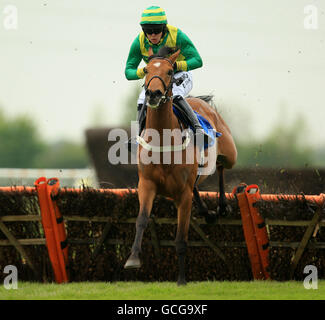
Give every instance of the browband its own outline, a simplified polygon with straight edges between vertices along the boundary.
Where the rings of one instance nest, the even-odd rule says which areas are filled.
[[[157,57],[153,56],[150,58],[149,56],[148,62],[154,59],[166,60],[167,61],[171,64],[172,67],[173,65],[173,63],[168,58],[164,57],[158,57],[160,56]]]

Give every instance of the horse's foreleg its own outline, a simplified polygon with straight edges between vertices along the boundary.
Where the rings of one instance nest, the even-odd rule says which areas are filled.
[[[227,201],[225,193],[224,178],[224,167],[221,165],[217,167],[218,172],[219,188],[219,197],[218,214],[222,215],[220,216],[225,216],[227,213],[227,211],[231,210],[231,207],[227,205]]]
[[[141,264],[139,255],[141,251],[141,247],[143,235],[144,231],[147,226],[153,203],[156,194],[155,189],[150,183],[139,183],[138,193],[140,208],[138,216],[136,222],[136,233],[134,241],[131,250],[131,254],[126,263],[124,267],[125,269],[132,268],[140,268]]]
[[[179,267],[178,281],[178,285],[186,285],[185,274],[185,260],[187,248],[188,232],[189,228],[191,211],[192,201],[192,191],[187,191],[189,192],[184,193],[181,200],[178,205],[178,222],[176,238],[176,253],[178,257]]]
[[[207,223],[209,224],[213,224],[216,222],[217,216],[215,211],[209,210],[208,209],[206,203],[202,200],[197,187],[195,186],[193,190],[194,198],[198,206],[199,214],[200,215],[204,216]]]

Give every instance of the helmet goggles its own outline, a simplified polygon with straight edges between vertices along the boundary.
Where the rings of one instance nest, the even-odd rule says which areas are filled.
[[[145,34],[150,34],[148,35],[154,34],[158,34],[164,31],[164,25],[162,24],[157,25],[151,24],[153,25],[145,24],[147,25],[142,25],[142,29]]]

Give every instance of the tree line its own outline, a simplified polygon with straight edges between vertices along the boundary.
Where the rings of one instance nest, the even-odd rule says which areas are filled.
[[[84,168],[90,166],[90,161],[85,144],[65,140],[49,143],[43,139],[33,118],[26,116],[7,117],[0,108],[0,167],[5,168]],[[315,149],[306,143],[308,132],[304,118],[298,115],[296,119],[289,124],[279,121],[263,139],[254,138],[239,124],[232,123],[232,118],[227,119],[227,115],[222,115],[233,130],[233,134],[238,151],[238,159],[236,167],[262,167],[287,168],[325,167],[325,145]],[[140,88],[136,88],[125,101],[120,123],[124,127],[129,126],[131,121],[136,119],[136,101]],[[245,116],[238,114],[237,119]],[[222,106],[217,109],[223,110]]]
[[[4,113],[0,108],[0,167],[5,168],[84,168],[89,165],[89,161],[86,149],[84,145],[65,140],[58,141],[53,143],[47,143],[42,137],[34,120],[27,116],[19,116],[12,118],[6,117]]]

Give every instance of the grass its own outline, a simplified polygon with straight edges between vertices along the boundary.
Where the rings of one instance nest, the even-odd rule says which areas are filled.
[[[97,282],[86,282],[63,284],[46,284],[23,282],[18,282],[18,289],[5,289],[4,286],[0,286],[0,300],[99,300],[207,300],[325,300],[325,279],[318,282],[318,289],[305,289],[302,282],[292,281],[285,282],[267,281],[235,282],[190,282],[186,286],[178,287],[176,283],[166,282],[142,283],[144,282],[117,282],[113,283]]]

